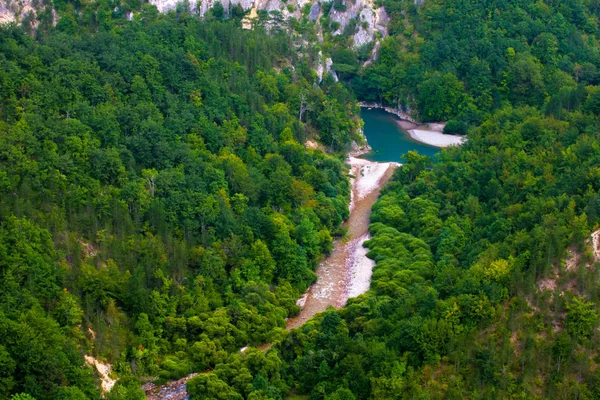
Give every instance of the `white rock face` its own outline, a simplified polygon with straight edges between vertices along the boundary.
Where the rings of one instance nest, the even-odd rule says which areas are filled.
[[[14,22],[15,20],[15,16],[11,9],[10,10],[9,6],[3,3],[0,3],[0,23],[5,23]]]
[[[31,12],[35,15],[35,10],[32,5],[32,0],[0,0],[0,24],[2,24],[14,22],[18,23]]]
[[[325,61],[325,69],[329,75],[332,75],[334,80],[337,82],[338,80],[337,74],[335,72],[332,68],[333,64],[333,62],[331,58],[327,58]]]
[[[334,34],[338,35],[343,33],[345,28],[354,19],[358,22],[354,33],[353,46],[357,48],[374,41],[378,31],[383,38],[387,33],[387,24],[389,19],[383,7],[375,8],[374,0],[345,0],[346,10],[338,11],[332,7],[329,13],[329,17],[332,21],[340,23],[339,28]],[[226,11],[239,4],[245,11],[254,9],[270,12],[280,12],[282,17],[286,20],[293,17],[300,20],[303,16],[302,9],[307,5],[311,5],[311,11],[308,19],[316,22],[322,12],[322,5],[319,0],[290,0],[286,2],[282,0],[189,0],[192,10],[203,16],[216,2],[220,1]],[[150,4],[155,4],[160,12],[165,12],[176,9],[177,5],[182,0],[150,0]],[[252,26],[246,23],[245,27]]]
[[[388,24],[390,19],[384,7],[380,7],[375,10],[375,30],[381,33],[382,37],[388,36],[387,35],[387,26]]]
[[[341,27],[333,34],[338,35],[343,33],[347,25],[354,19],[357,23],[353,39],[353,46],[357,48],[374,41],[378,31],[384,38],[387,34],[387,23],[389,19],[383,7],[376,8],[373,0],[355,0],[354,4],[351,0],[345,0],[346,10],[342,11],[338,11],[332,8],[329,14],[331,20],[339,23]]]
[[[289,11],[287,6],[281,0],[190,0],[190,6],[192,10],[203,16],[215,5],[217,1],[220,1],[226,12],[232,7],[240,5],[244,11],[248,11],[254,7],[258,10],[263,10],[268,12],[275,11],[281,12],[284,17],[294,16],[299,18],[300,14],[300,8],[306,3],[313,0],[304,0],[290,1],[288,2],[294,9],[293,13]],[[165,12],[176,9],[177,5],[182,0],[150,0],[150,4],[154,4],[160,12]]]
[[[324,77],[325,73],[327,73],[327,75],[331,75],[336,82],[338,81],[337,75],[333,69],[333,62],[331,58],[324,58],[322,51],[319,51],[318,56],[318,61],[314,69],[313,69],[317,75],[320,83],[321,83]]]
[[[256,8],[260,10],[264,10],[269,12],[274,11],[282,11],[283,9],[283,5],[281,1],[282,0],[256,0]]]
[[[371,8],[365,7],[367,8],[363,8],[359,15],[358,22],[358,30],[354,36],[354,47],[357,48],[362,46],[372,41],[374,37],[375,23],[375,12]]]
[[[351,19],[354,19],[358,17],[361,11],[365,6],[365,0],[356,0],[353,4],[352,0],[345,0],[346,10],[342,11],[337,11],[333,6],[331,9],[329,15],[330,19],[335,22],[338,22],[340,25],[339,29],[333,35],[338,35],[343,33],[344,29]]]
[[[204,16],[217,2],[221,3],[227,14],[232,7],[239,5],[244,11],[252,10],[251,15],[247,15],[243,22],[243,28],[248,29],[253,29],[253,23],[257,18],[257,11],[278,12],[280,16],[279,19],[275,18],[268,22],[267,29],[276,26],[282,27],[281,23],[292,18],[299,20],[306,17],[311,21],[316,23],[317,39],[322,41],[323,33],[319,21],[323,11],[323,2],[327,0],[189,0],[189,5],[192,11]],[[379,33],[382,38],[387,35],[387,26],[389,19],[383,7],[376,8],[373,0],[345,0],[346,10],[338,11],[332,7],[329,12],[330,21],[339,22],[339,29],[333,34],[342,34],[344,30],[352,20],[356,20],[356,27],[353,33],[353,47],[358,48],[374,41]],[[30,12],[35,15],[36,11],[32,5],[35,0],[0,0],[0,24],[13,22],[20,23]],[[333,61],[324,59],[321,53],[315,70],[321,82],[325,73],[331,74],[337,81],[337,76],[331,67]],[[161,13],[176,9],[178,4],[184,0],[149,0],[150,4],[154,4]],[[376,42],[370,61],[376,59],[378,46]],[[310,6],[310,13],[306,16],[301,13],[305,6]],[[128,15],[128,19],[132,19],[132,15]]]
[[[319,63],[314,70],[316,73],[318,77],[319,83],[322,82],[324,71],[324,67],[322,63]]]

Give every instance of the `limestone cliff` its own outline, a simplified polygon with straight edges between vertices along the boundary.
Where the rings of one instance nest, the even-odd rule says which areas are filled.
[[[342,0],[341,6],[333,7],[331,1],[311,0],[187,0],[192,11],[204,16],[217,2],[221,2],[226,13],[238,5],[245,11],[249,11],[241,25],[246,29],[252,29],[259,19],[259,11],[266,11],[272,18],[264,23],[270,29],[275,26],[285,29],[287,21],[293,18],[299,21],[305,19],[314,23],[318,41],[323,41],[324,32],[319,19],[324,16],[337,25],[332,35],[351,34],[351,43],[354,48],[365,46],[375,41],[370,58],[365,64],[369,63],[376,58],[380,42],[387,34],[387,26],[389,18],[383,7],[376,7],[374,0]],[[36,26],[36,6],[41,0],[0,0],[0,23],[21,23],[29,19],[32,27]],[[337,80],[332,60],[320,53],[318,59],[313,67],[318,77],[320,82],[326,74]],[[184,0],[148,0],[161,12],[167,12],[176,8]],[[306,40],[302,39],[302,44],[307,44]]]
[[[24,17],[26,17],[30,13],[35,13],[31,0],[0,0],[0,23],[2,24],[11,22],[20,23]]]
[[[195,0],[190,0],[191,9],[203,16],[218,1],[222,4],[226,12],[239,4],[244,11],[252,11],[253,16],[244,21],[244,28],[252,28],[251,20],[256,19],[255,12],[261,10],[283,17],[284,21],[293,17],[298,20],[305,18],[313,22],[323,15],[323,9],[329,9],[328,16],[330,20],[339,24],[338,28],[333,34],[338,35],[343,33],[345,29],[352,21],[356,21],[356,26],[353,35],[353,46],[357,48],[370,43],[379,38],[386,37],[388,17],[383,7],[376,7],[373,0],[345,0],[343,10],[337,10],[333,7],[324,7],[325,3],[318,0]],[[175,9],[181,0],[150,0],[150,3],[156,5],[160,13]],[[308,14],[302,12],[307,5],[310,6]]]
[[[227,12],[238,4],[244,11],[250,11],[243,24],[244,28],[251,29],[257,18],[257,11],[263,10],[284,22],[292,18],[299,20],[305,18],[309,21],[316,22],[317,36],[320,40],[324,36],[318,21],[323,15],[324,10],[328,10],[328,18],[339,25],[333,34],[338,35],[344,33],[347,26],[352,23],[354,27],[352,34],[352,44],[356,49],[386,36],[387,30],[388,17],[383,7],[376,7],[373,0],[343,0],[343,7],[327,7],[327,2],[318,0],[188,0],[192,10],[203,16],[219,1]],[[21,23],[29,16],[35,25],[36,5],[40,0],[0,0],[0,23]],[[160,12],[166,12],[174,9],[184,0],[149,0],[150,3],[155,5]],[[329,72],[331,68],[331,62],[326,66],[327,60],[322,60],[322,68]],[[372,53],[375,59],[378,46],[377,42]],[[271,25],[279,23],[271,21]]]

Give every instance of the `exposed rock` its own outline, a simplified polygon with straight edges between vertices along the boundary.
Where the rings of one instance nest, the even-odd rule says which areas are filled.
[[[323,152],[323,153],[327,153],[327,151],[323,145],[315,140],[311,139],[308,139],[305,144],[305,147],[308,149],[317,150],[317,149]]]
[[[183,400],[188,398],[186,383],[192,378],[198,375],[198,373],[193,373],[179,380],[171,382],[162,386],[158,386],[153,383],[148,383],[142,386],[142,388],[145,392],[147,400],[160,400],[164,399],[177,400]]]
[[[9,5],[3,2],[1,3],[0,4],[0,23],[4,24],[6,23],[15,22],[15,19],[16,20],[14,11],[11,9]]]
[[[308,17],[309,21],[313,22],[316,21],[319,15],[320,11],[320,6],[318,3],[314,3],[311,7],[310,12]]]
[[[375,10],[375,30],[381,33],[382,37],[386,37],[388,32],[387,27],[390,19],[384,7],[380,7]]]
[[[305,5],[313,3],[313,0],[296,0],[296,3],[301,10]]]
[[[316,23],[316,29],[317,37],[322,40],[322,30],[318,21],[322,10],[322,4],[317,0],[188,0],[191,11],[203,16],[219,1],[227,13],[235,6],[239,5],[245,12],[250,10],[250,14],[241,22],[245,29],[252,29],[257,18],[257,10],[265,10],[273,16],[266,24],[267,30],[275,27],[286,28],[285,24],[290,18],[303,19],[302,10],[305,6],[310,5],[310,11],[307,16],[308,20]],[[387,35],[387,26],[389,19],[383,7],[376,8],[373,0],[346,0],[346,10],[340,11],[331,8],[329,15],[331,20],[340,24],[339,28],[334,34],[341,34],[352,19],[357,21],[356,29],[353,35],[353,47],[357,48],[372,42],[379,36],[383,38]],[[0,24],[13,22],[19,23],[31,12],[35,18],[36,12],[34,0],[0,0]],[[160,12],[167,12],[176,8],[184,0],[149,0],[149,4],[154,4]],[[375,44],[371,59],[376,59],[379,46]],[[133,20],[133,13],[129,13],[126,19]],[[37,22],[32,22],[34,29]],[[57,14],[53,13],[55,22]],[[329,72],[336,78],[335,73]],[[323,71],[327,70],[324,65]]]
[[[360,107],[371,108],[375,108],[382,109],[397,116],[403,120],[409,121],[414,123],[418,123],[411,114],[412,110],[409,108],[404,109],[388,107],[373,103],[366,103],[362,102],[359,103]]]
[[[329,14],[331,20],[340,24],[338,29],[334,34],[341,34],[353,18],[357,21],[357,27],[354,33],[353,45],[356,49],[375,40],[378,32],[381,37],[387,36],[387,24],[389,19],[383,7],[375,8],[373,0],[346,0],[346,10],[339,11],[332,8]],[[220,1],[226,11],[239,4],[245,10],[263,10],[273,14],[274,18],[266,27],[280,26],[284,22],[292,17],[298,19],[302,18],[301,10],[308,4],[312,4],[308,17],[308,21],[317,22],[321,11],[321,4],[316,0],[289,0],[285,2],[282,0],[190,0],[190,8],[202,16],[219,1]],[[176,9],[177,5],[182,0],[150,0],[150,4],[155,4],[160,12],[165,12]],[[243,19],[243,28],[252,29],[252,21],[256,16],[249,16]],[[280,22],[277,21],[277,13],[280,13]]]
[[[325,69],[327,73],[327,74],[331,75],[336,82],[338,81],[338,79],[337,75],[333,69],[332,70],[333,62],[331,58],[327,58],[325,61]]]
[[[220,1],[226,11],[232,7],[240,4],[243,9],[247,10],[251,9],[254,4],[254,0],[190,0],[189,4],[192,10],[203,16],[205,15],[207,11],[215,5],[217,1]],[[150,0],[150,4],[154,4],[157,8],[159,12],[165,12],[176,9],[178,4],[183,2],[180,0]],[[263,9],[260,6],[259,9]]]
[[[359,16],[358,23],[358,30],[354,36],[354,47],[357,48],[362,46],[372,41],[374,37],[375,19],[375,12],[371,9],[367,7],[362,9]]]
[[[11,22],[20,23],[24,17],[31,13],[35,16],[36,15],[36,11],[33,6],[31,0],[0,0],[0,24],[11,23]]]
[[[364,62],[363,67],[367,67],[369,65],[375,60],[377,60],[378,56],[379,49],[381,44],[381,40],[377,40],[374,45],[373,49],[372,50],[371,56],[368,60]]]
[[[365,154],[371,151],[373,149],[366,143],[366,141],[364,145],[360,145],[355,141],[353,140],[351,144],[351,150],[349,153],[350,156],[355,157]]]
[[[264,10],[269,12],[274,11],[281,11],[284,9],[283,4],[281,0],[256,0],[255,4],[256,8],[260,10]]]
[[[321,80],[322,81],[325,68],[322,62],[323,55],[321,51],[320,50],[318,54],[319,60],[314,70],[317,75],[320,84]]]
[[[337,83],[338,79],[336,72],[332,69],[333,63],[332,59],[328,57],[328,58],[324,59],[323,54],[320,50],[318,56],[318,60],[316,65],[314,69],[313,69],[317,75],[320,83],[321,83],[324,77],[325,73],[332,76]]]
[[[249,14],[244,17],[241,22],[242,22],[242,28],[245,29],[252,29],[254,23],[258,17],[258,15],[255,7],[252,7],[252,8]]]
[[[163,13],[176,8],[178,1],[170,0],[154,0],[150,2],[150,3],[155,5],[157,8],[159,12],[163,12]]]
[[[242,8],[242,9],[247,10],[253,7],[254,3],[254,1],[252,0],[231,0],[230,3],[234,6],[238,4],[240,4]]]
[[[103,392],[109,392],[112,388],[116,382],[116,380],[110,377],[111,369],[111,365],[107,363],[106,364],[102,363],[92,356],[86,354],[84,358],[87,365],[95,367],[99,374],[101,379],[101,386]]]
[[[338,35],[343,33],[345,28],[349,23],[352,19],[357,19],[361,11],[366,5],[364,0],[355,0],[353,3],[352,0],[346,0],[345,3],[346,9],[343,11],[339,11],[332,7],[330,11],[329,16],[331,20],[340,24],[339,29],[333,35]]]

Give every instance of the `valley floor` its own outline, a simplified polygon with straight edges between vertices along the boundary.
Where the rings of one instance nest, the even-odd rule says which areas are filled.
[[[350,219],[343,225],[348,228],[347,237],[336,241],[333,253],[321,262],[316,272],[318,279],[298,302],[302,309],[298,315],[288,320],[287,329],[293,329],[298,327],[318,313],[324,311],[331,306],[337,308],[343,307],[348,298],[355,297],[369,290],[371,272],[375,262],[366,257],[367,250],[361,245],[369,238],[368,231],[370,220],[371,208],[377,200],[381,189],[389,181],[398,163],[379,163],[351,157],[347,160],[351,167],[351,175],[352,194],[350,206]]]
[[[348,299],[364,293],[369,289],[372,269],[376,263],[365,256],[368,250],[362,244],[370,238],[368,231],[369,227],[371,210],[378,198],[381,190],[391,178],[398,163],[377,163],[350,156],[347,161],[351,168],[351,193],[350,216],[343,226],[348,228],[347,237],[336,241],[332,253],[321,262],[316,272],[318,279],[297,302],[302,308],[298,316],[288,319],[286,329],[290,330],[299,327],[314,316],[330,307],[342,308]],[[148,399],[185,399],[187,395],[185,388],[186,382],[196,374],[192,374],[182,379],[159,387],[153,384],[147,384],[144,388]],[[261,347],[267,349],[269,345]]]

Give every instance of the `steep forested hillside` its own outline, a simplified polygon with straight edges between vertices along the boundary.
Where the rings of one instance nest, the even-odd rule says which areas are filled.
[[[555,114],[578,107],[585,98],[587,85],[597,85],[599,81],[598,68],[600,58],[598,38],[598,17],[600,9],[596,1],[571,0],[567,1],[462,1],[428,0],[419,6],[413,1],[383,0],[384,4],[391,17],[388,36],[381,45],[378,60],[353,76],[353,84],[359,97],[366,100],[415,110],[422,121],[446,121],[453,119],[471,125],[478,125],[490,116],[490,111],[511,104],[517,106],[529,105]]]
[[[84,353],[112,363],[114,372],[122,377],[110,398],[140,398],[139,382],[126,376],[176,378],[191,372],[209,369],[242,346],[268,342],[282,330],[285,317],[297,311],[296,300],[315,278],[313,271],[321,254],[327,253],[340,222],[347,216],[348,185],[342,162],[319,151],[307,151],[302,144],[308,136],[320,132],[321,141],[334,151],[344,149],[355,131],[354,101],[340,84],[314,85],[314,74],[284,35],[243,31],[228,23],[204,21],[185,15],[158,16],[150,7],[134,21],[89,34],[83,29],[65,30],[63,24],[34,40],[14,26],[0,29],[0,275],[0,399],[23,391],[39,399],[99,398],[91,368],[83,368]]]
[[[469,134],[469,142],[462,148],[444,152],[436,163],[413,153],[373,209],[369,255],[377,261],[370,291],[338,311],[329,311],[289,335],[266,357],[261,353],[249,353],[247,357],[233,356],[226,365],[219,365],[211,375],[196,378],[188,385],[194,399],[218,398],[211,386],[247,395],[247,388],[236,378],[244,373],[254,376],[253,388],[262,388],[266,398],[272,398],[273,388],[284,381],[295,391],[317,399],[464,399],[515,398],[590,399],[599,397],[598,350],[600,339],[598,328],[598,252],[587,239],[600,214],[598,167],[600,160],[596,116],[571,114],[572,119],[559,121],[531,108],[507,109],[495,113],[493,119]]]

